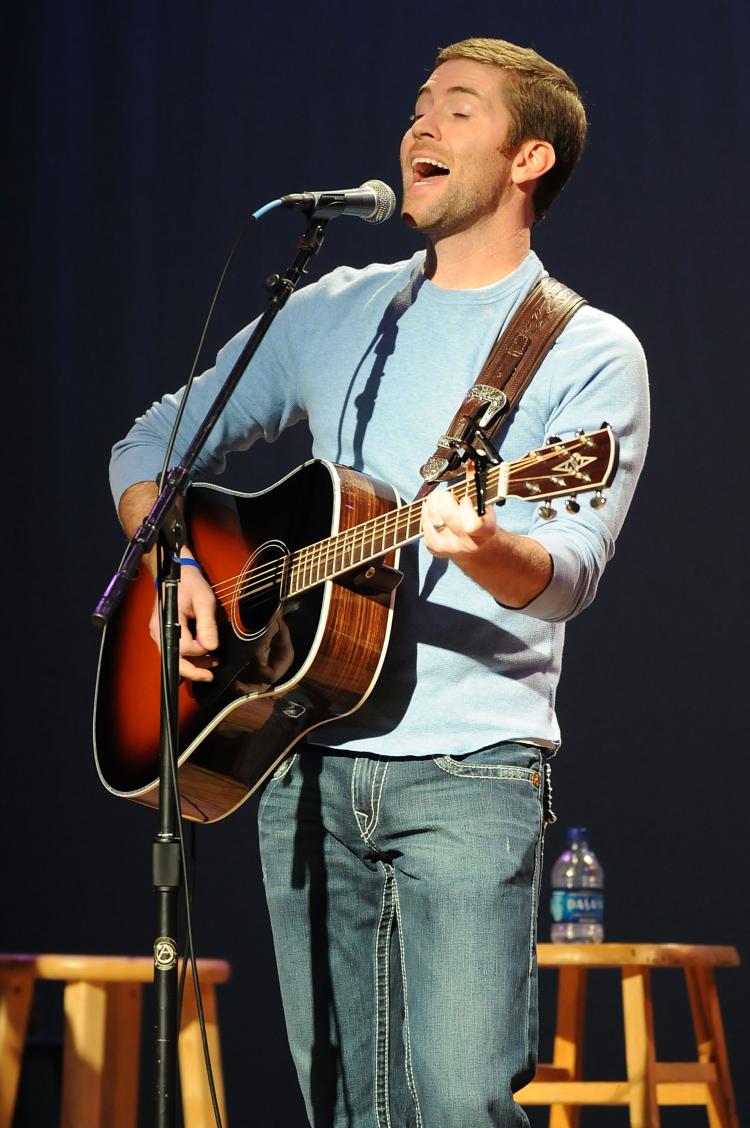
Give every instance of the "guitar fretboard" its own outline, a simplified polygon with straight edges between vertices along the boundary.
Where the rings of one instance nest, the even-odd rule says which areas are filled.
[[[407,544],[421,536],[421,518],[425,498],[393,510],[296,551],[287,562],[286,596],[298,595],[327,580],[333,579]],[[492,504],[502,496],[501,483],[506,474],[506,463],[488,470],[486,477],[486,501]],[[468,496],[476,506],[477,499],[476,484],[473,477],[447,487],[457,500]]]

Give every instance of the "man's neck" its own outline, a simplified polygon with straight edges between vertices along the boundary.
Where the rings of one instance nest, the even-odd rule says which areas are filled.
[[[499,281],[515,270],[529,253],[531,244],[529,227],[519,225],[515,230],[498,232],[489,230],[482,225],[475,225],[469,230],[428,241],[425,273],[434,284],[444,289],[459,290],[475,289]]]

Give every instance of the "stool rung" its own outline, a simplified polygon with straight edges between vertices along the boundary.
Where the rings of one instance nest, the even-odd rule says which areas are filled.
[[[705,1083],[717,1081],[717,1067],[712,1063],[680,1062],[660,1062],[655,1064],[654,1071],[654,1077],[657,1083]]]
[[[521,1105],[546,1105],[557,1104],[592,1105],[628,1105],[630,1088],[628,1081],[568,1081],[534,1081],[514,1095],[516,1099]]]
[[[569,1081],[576,1079],[571,1076],[570,1070],[564,1067],[547,1064],[539,1064],[537,1068],[533,1084],[544,1082]]]
[[[656,1085],[658,1105],[662,1106],[707,1105],[709,1101],[709,1091],[706,1083],[696,1082],[661,1082]]]

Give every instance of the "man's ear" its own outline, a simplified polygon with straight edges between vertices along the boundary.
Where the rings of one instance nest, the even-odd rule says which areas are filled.
[[[514,183],[521,185],[537,180],[552,168],[556,160],[554,148],[550,142],[532,139],[522,143],[517,150],[513,158],[511,170],[511,177]]]

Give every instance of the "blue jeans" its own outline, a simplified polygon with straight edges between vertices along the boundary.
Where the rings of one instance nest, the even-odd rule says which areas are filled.
[[[508,742],[463,756],[397,760],[344,754],[308,746],[282,763],[263,795],[259,810],[261,855],[289,1041],[313,1128],[475,1128],[529,1125],[512,1094],[534,1076],[537,1038],[536,918],[543,835],[544,775],[539,748]]]

